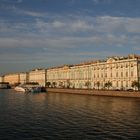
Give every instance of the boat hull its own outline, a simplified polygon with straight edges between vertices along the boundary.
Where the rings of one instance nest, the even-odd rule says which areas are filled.
[[[19,87],[18,86],[16,87],[15,88],[16,91],[25,92],[26,91],[25,88]]]

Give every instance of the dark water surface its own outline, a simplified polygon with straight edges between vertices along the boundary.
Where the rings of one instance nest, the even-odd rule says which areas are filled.
[[[54,93],[50,94],[43,93],[39,94],[31,94],[17,93],[12,90],[0,90],[0,139],[3,140],[49,140],[53,139],[58,140],[64,139],[81,140],[95,139],[100,140],[119,140],[140,139],[140,99],[132,98],[103,97],[83,95],[65,94]]]

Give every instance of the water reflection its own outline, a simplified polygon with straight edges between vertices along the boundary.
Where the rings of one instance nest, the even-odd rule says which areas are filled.
[[[140,104],[140,99],[130,98],[101,97],[96,96],[65,94],[54,93],[50,94],[26,94],[16,93],[12,90],[6,91],[0,90],[0,127],[0,138],[6,139],[11,139],[16,137],[18,139],[80,139],[139,139],[140,123],[140,112],[139,108]]]

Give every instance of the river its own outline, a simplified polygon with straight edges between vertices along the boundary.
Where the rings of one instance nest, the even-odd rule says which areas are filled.
[[[140,99],[136,98],[131,98],[109,97],[101,96],[79,95],[70,94],[52,93],[29,94],[14,92],[16,91],[9,89],[11,90],[0,90],[0,139],[3,140],[68,140],[91,140],[119,140],[140,139]]]

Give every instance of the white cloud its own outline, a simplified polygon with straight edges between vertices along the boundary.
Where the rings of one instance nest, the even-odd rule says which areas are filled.
[[[60,21],[54,21],[52,24],[53,27],[56,28],[61,28],[66,26],[66,24]]]
[[[30,16],[35,17],[46,17],[44,16],[47,14],[38,12],[30,11],[19,10],[20,13]]]
[[[22,0],[17,0],[17,3],[22,3],[24,1]]]
[[[108,4],[111,3],[112,0],[92,0],[94,4],[99,4],[104,3]]]
[[[53,20],[49,20],[47,21],[43,19],[37,18],[35,22],[13,23],[9,23],[3,20],[0,20],[0,48],[27,48],[35,48],[34,50],[38,48],[42,49],[42,53],[47,53],[52,50],[59,49],[63,52],[64,49],[85,48],[90,45],[93,48],[97,48],[97,46],[104,47],[108,48],[108,46],[121,47],[132,46],[139,46],[140,42],[140,27],[139,29],[140,22],[140,18],[117,17],[106,16],[100,17],[88,17],[84,18],[80,17],[72,18],[67,18],[63,17],[59,18],[56,14],[56,17],[53,17]],[[46,48],[46,50],[43,49]]]

